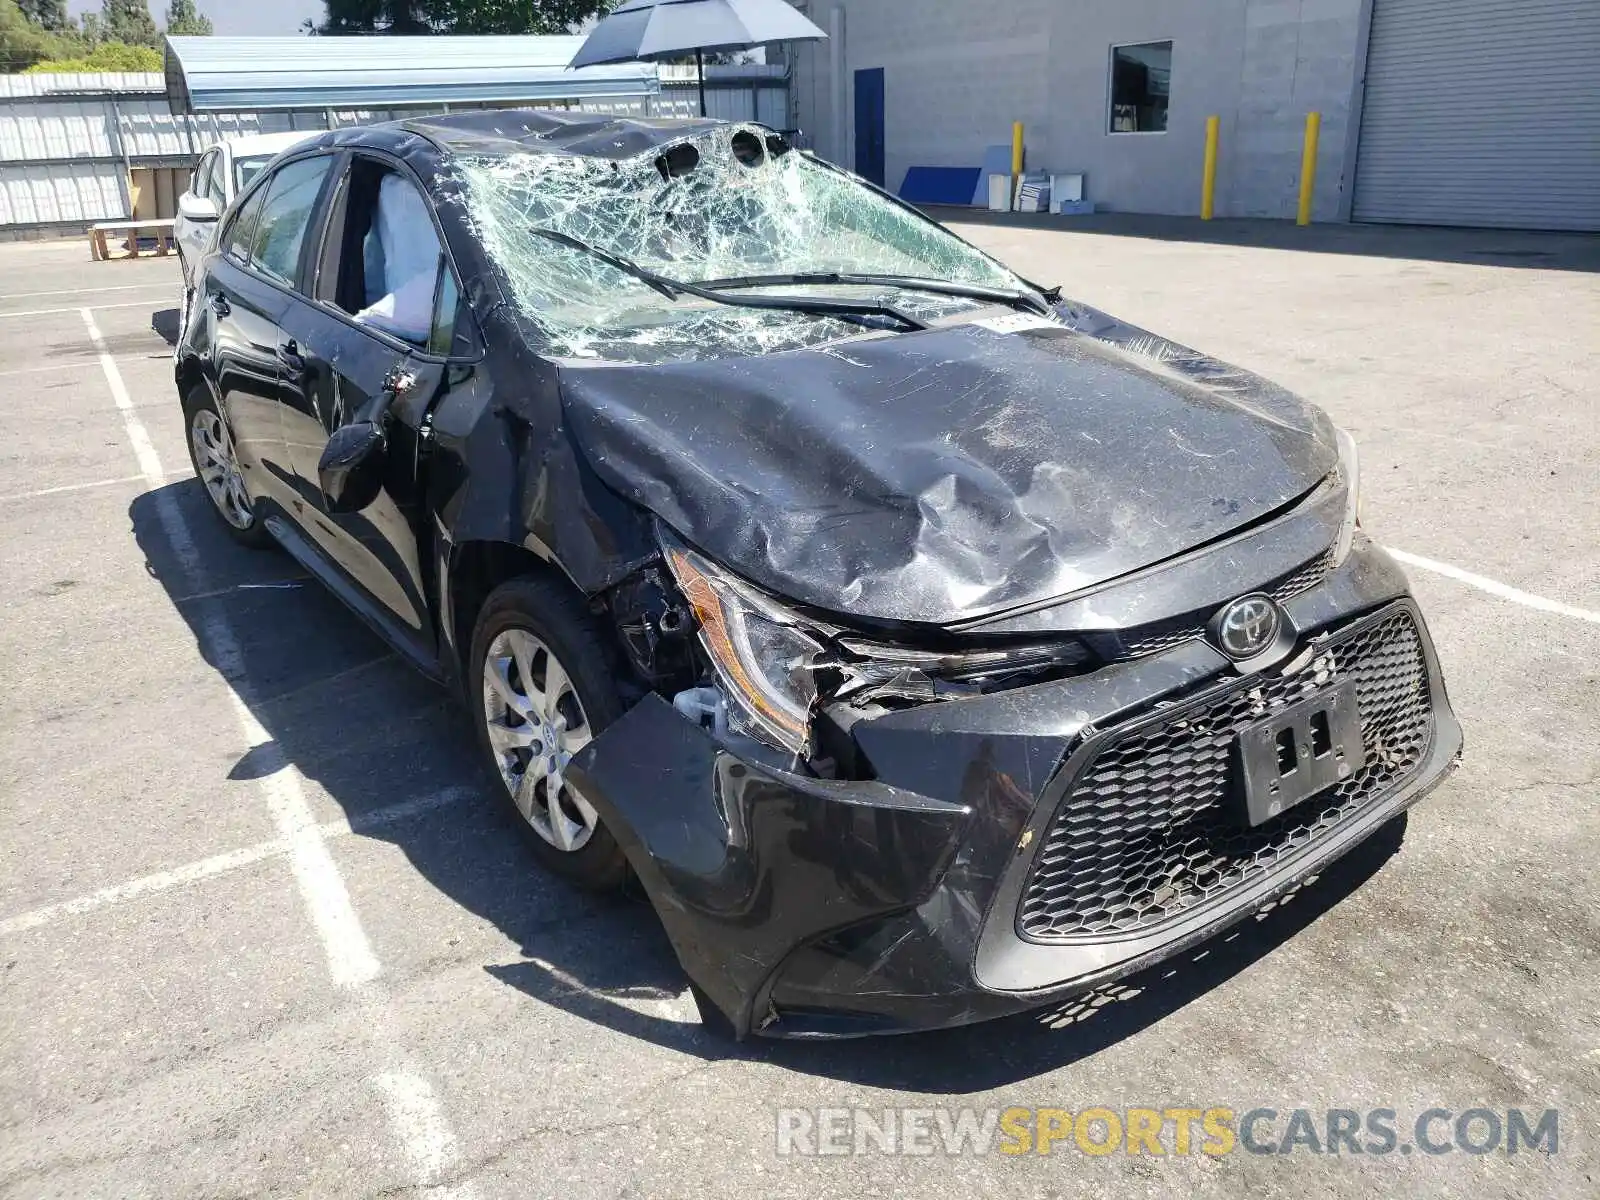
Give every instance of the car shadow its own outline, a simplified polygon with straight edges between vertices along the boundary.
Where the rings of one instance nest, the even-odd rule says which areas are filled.
[[[1594,234],[1343,223],[1314,224],[1302,227],[1289,220],[1233,218],[1202,221],[1194,217],[1104,212],[1077,216],[991,212],[980,208],[925,206],[923,212],[940,223],[1054,231],[1173,242],[1302,251],[1316,253],[1578,272],[1600,272],[1600,240]]]
[[[1401,846],[1403,818],[1388,826],[1289,898],[1183,956],[1063,1004],[980,1026],[846,1043],[729,1040],[698,1022],[674,953],[654,912],[639,894],[595,898],[543,872],[495,797],[498,783],[477,760],[470,723],[458,701],[405,665],[347,609],[282,552],[249,550],[228,537],[199,482],[191,478],[145,493],[130,505],[132,532],[153,576],[187,624],[205,661],[227,679],[271,740],[244,753],[220,772],[232,779],[261,778],[289,763],[330,797],[359,835],[392,843],[437,892],[495,927],[520,952],[514,960],[483,967],[493,978],[559,1010],[631,1038],[706,1060],[757,1059],[837,1080],[939,1094],[981,1091],[1067,1066],[1143,1030],[1254,965],[1361,886]],[[408,915],[371,911],[369,922],[403,927]],[[181,549],[171,541],[175,525],[189,536]]]

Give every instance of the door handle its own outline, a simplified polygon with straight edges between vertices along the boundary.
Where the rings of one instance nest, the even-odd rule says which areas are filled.
[[[301,354],[297,343],[293,338],[285,343],[279,345],[277,352],[280,361],[292,370],[301,371],[305,369],[305,360]]]
[[[224,294],[217,292],[210,292],[208,296],[208,303],[212,310],[219,316],[228,316],[231,310],[230,304]]]

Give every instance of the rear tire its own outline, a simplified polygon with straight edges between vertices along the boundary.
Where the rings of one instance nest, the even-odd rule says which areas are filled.
[[[202,382],[191,387],[184,397],[183,408],[189,453],[195,472],[211,501],[212,509],[228,532],[236,541],[253,548],[264,548],[273,545],[273,539],[256,516],[246,491],[229,429],[206,384]]]
[[[589,891],[614,891],[624,884],[629,870],[624,853],[587,801],[563,779],[569,758],[622,714],[607,652],[587,613],[568,588],[554,579],[526,577],[507,582],[490,593],[478,616],[470,650],[469,701],[479,744],[496,780],[496,794],[544,867]]]

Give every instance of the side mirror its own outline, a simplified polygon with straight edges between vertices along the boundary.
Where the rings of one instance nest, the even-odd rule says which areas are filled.
[[[376,499],[382,487],[387,447],[386,437],[380,425],[371,421],[357,421],[334,430],[319,460],[318,478],[329,512],[352,513],[364,509]]]
[[[178,214],[189,220],[200,222],[217,220],[220,214],[216,204],[212,199],[198,197],[192,192],[184,192],[178,201]]]

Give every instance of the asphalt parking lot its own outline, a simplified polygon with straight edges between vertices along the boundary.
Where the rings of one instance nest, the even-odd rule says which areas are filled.
[[[599,902],[545,878],[488,802],[463,716],[280,554],[243,550],[224,537],[189,469],[169,364],[177,261],[90,263],[82,243],[0,245],[0,387],[4,388],[0,547],[6,565],[0,703],[0,1187],[6,1195],[947,1196],[1591,1196],[1600,1193],[1600,610],[1600,256],[1595,238],[1222,226],[1096,220],[1068,230],[983,221],[959,229],[1041,282],[1280,381],[1326,407],[1362,445],[1368,530],[1408,558],[1468,741],[1464,767],[1409,817],[1227,940],[1063,1009],[965,1030],[849,1044],[728,1044],[704,1030],[650,909],[627,899]],[[1083,1155],[1064,1142],[1045,1155],[777,1155],[779,1110],[891,1106],[1302,1109],[1397,1109],[1403,1138],[1424,1109],[1559,1110],[1557,1153]]]

